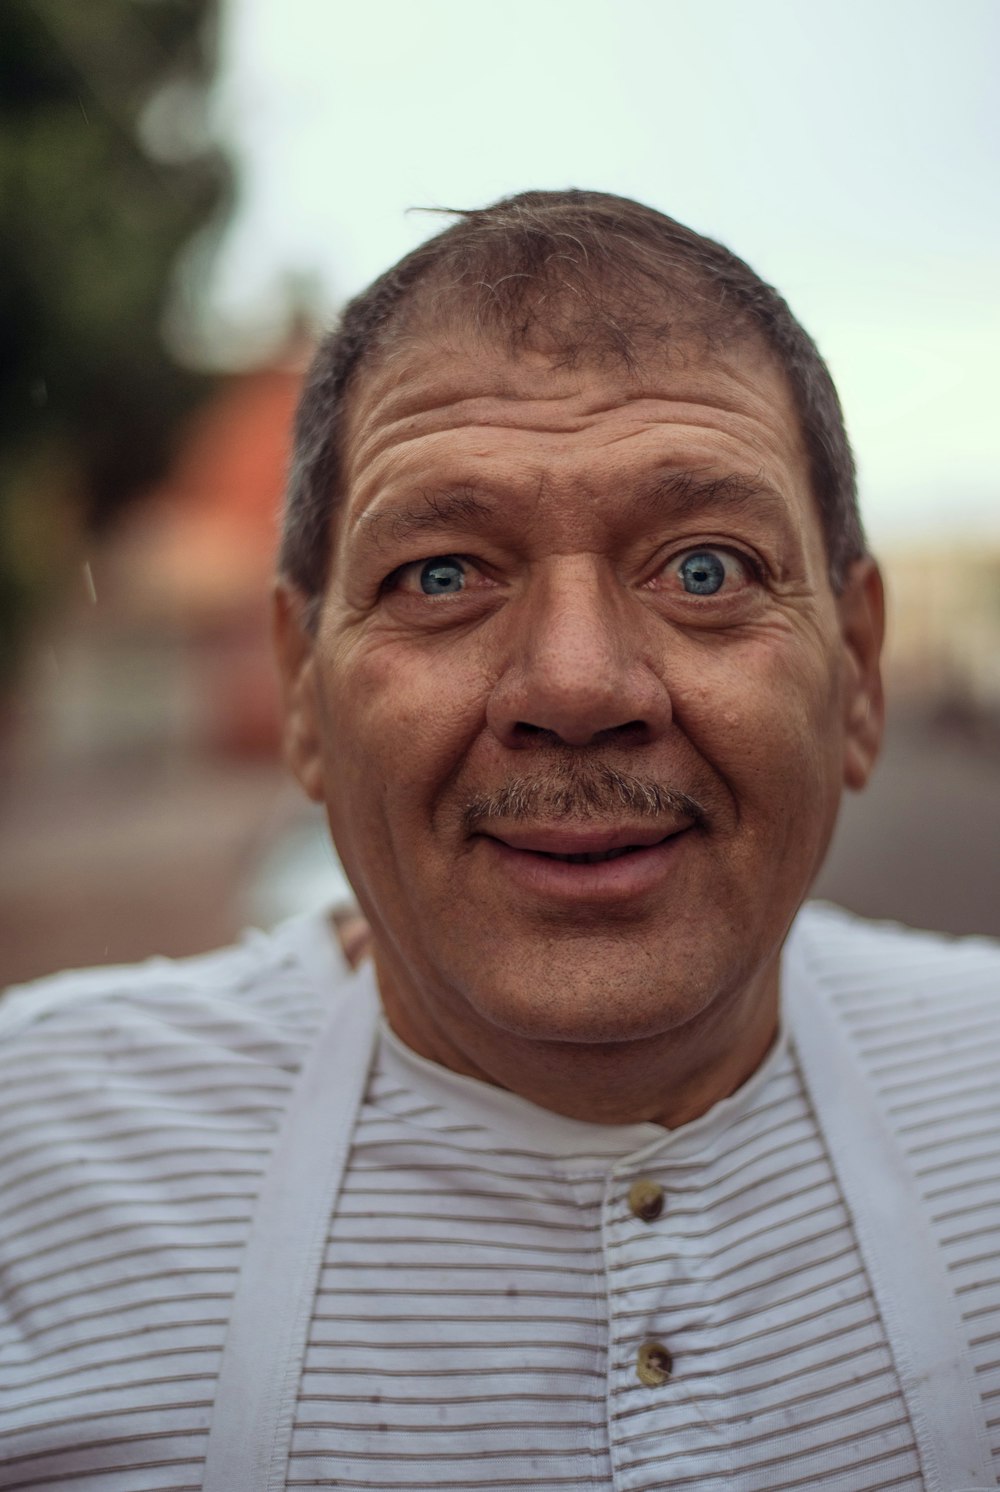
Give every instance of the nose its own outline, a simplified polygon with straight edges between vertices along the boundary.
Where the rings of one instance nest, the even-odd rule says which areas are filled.
[[[527,594],[509,608],[503,644],[505,654],[487,706],[487,721],[494,735],[507,747],[527,747],[541,740],[578,747],[614,743],[645,744],[660,735],[671,722],[670,694],[651,653],[650,612],[610,574],[603,573],[594,562],[582,557],[557,562],[549,572],[532,583]]]

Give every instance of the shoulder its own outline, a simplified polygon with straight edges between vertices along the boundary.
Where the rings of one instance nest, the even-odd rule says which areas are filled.
[[[817,976],[828,982],[843,977],[874,980],[882,977],[931,985],[941,981],[947,984],[967,979],[989,984],[991,979],[1000,994],[1000,942],[986,936],[957,936],[907,927],[895,922],[866,920],[829,903],[814,902],[804,905],[793,926],[791,936]]]
[[[11,988],[0,999],[0,1045],[8,1055],[21,1043],[35,1039],[44,1030],[47,1042],[55,1031],[69,1037],[73,1030],[121,1034],[141,1029],[147,1041],[189,1038],[197,1031],[239,1044],[262,1037],[295,1042],[307,1037],[319,1023],[338,982],[348,975],[323,916],[291,920],[270,933],[250,929],[234,946],[181,960],[156,957],[137,964],[74,970]],[[326,978],[316,978],[316,948],[325,942],[328,947]]]
[[[867,921],[828,904],[810,902],[799,913],[788,942],[800,970],[807,972],[812,988],[833,1006],[847,1025],[858,1030],[889,1022],[895,1029],[924,1030],[930,1038],[936,1028],[951,1044],[958,1030],[976,1031],[987,1043],[1000,1045],[1000,943],[988,937],[959,937],[909,928],[895,923]]]

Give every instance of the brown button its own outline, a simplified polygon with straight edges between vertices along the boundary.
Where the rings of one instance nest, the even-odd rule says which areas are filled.
[[[649,1223],[655,1220],[661,1215],[664,1205],[664,1190],[660,1185],[646,1178],[641,1178],[633,1182],[628,1191],[628,1204],[633,1215],[645,1222]]]
[[[671,1353],[661,1342],[651,1340],[646,1342],[640,1347],[637,1358],[637,1376],[644,1385],[651,1387],[661,1386],[669,1380],[673,1367],[673,1361]]]

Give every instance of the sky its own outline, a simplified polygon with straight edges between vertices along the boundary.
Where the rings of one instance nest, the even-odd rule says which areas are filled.
[[[839,387],[858,460],[868,529],[875,543],[938,535],[1000,537],[1000,420],[996,416],[1000,302],[996,287],[1000,230],[997,167],[1000,6],[995,0],[540,0],[280,0],[225,0],[213,127],[234,153],[240,184],[237,211],[213,264],[206,335],[217,345],[257,349],[274,335],[291,285],[308,286],[327,314],[442,224],[419,208],[476,206],[524,188],[586,186],[634,196],[726,243],[779,288],[819,345]]]

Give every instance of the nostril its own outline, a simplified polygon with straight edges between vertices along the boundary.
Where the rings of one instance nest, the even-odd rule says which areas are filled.
[[[618,735],[625,734],[633,736],[646,734],[647,728],[646,722],[638,719],[598,732],[598,737],[602,738],[608,735]]]
[[[511,740],[525,745],[529,741],[541,741],[547,744],[589,747],[612,744],[634,745],[644,743],[651,736],[647,722],[637,719],[595,731],[583,739],[526,721],[516,721],[511,730]]]
[[[624,744],[635,745],[647,741],[651,735],[647,722],[640,720],[633,720],[622,724],[597,731],[593,737],[593,744]]]

